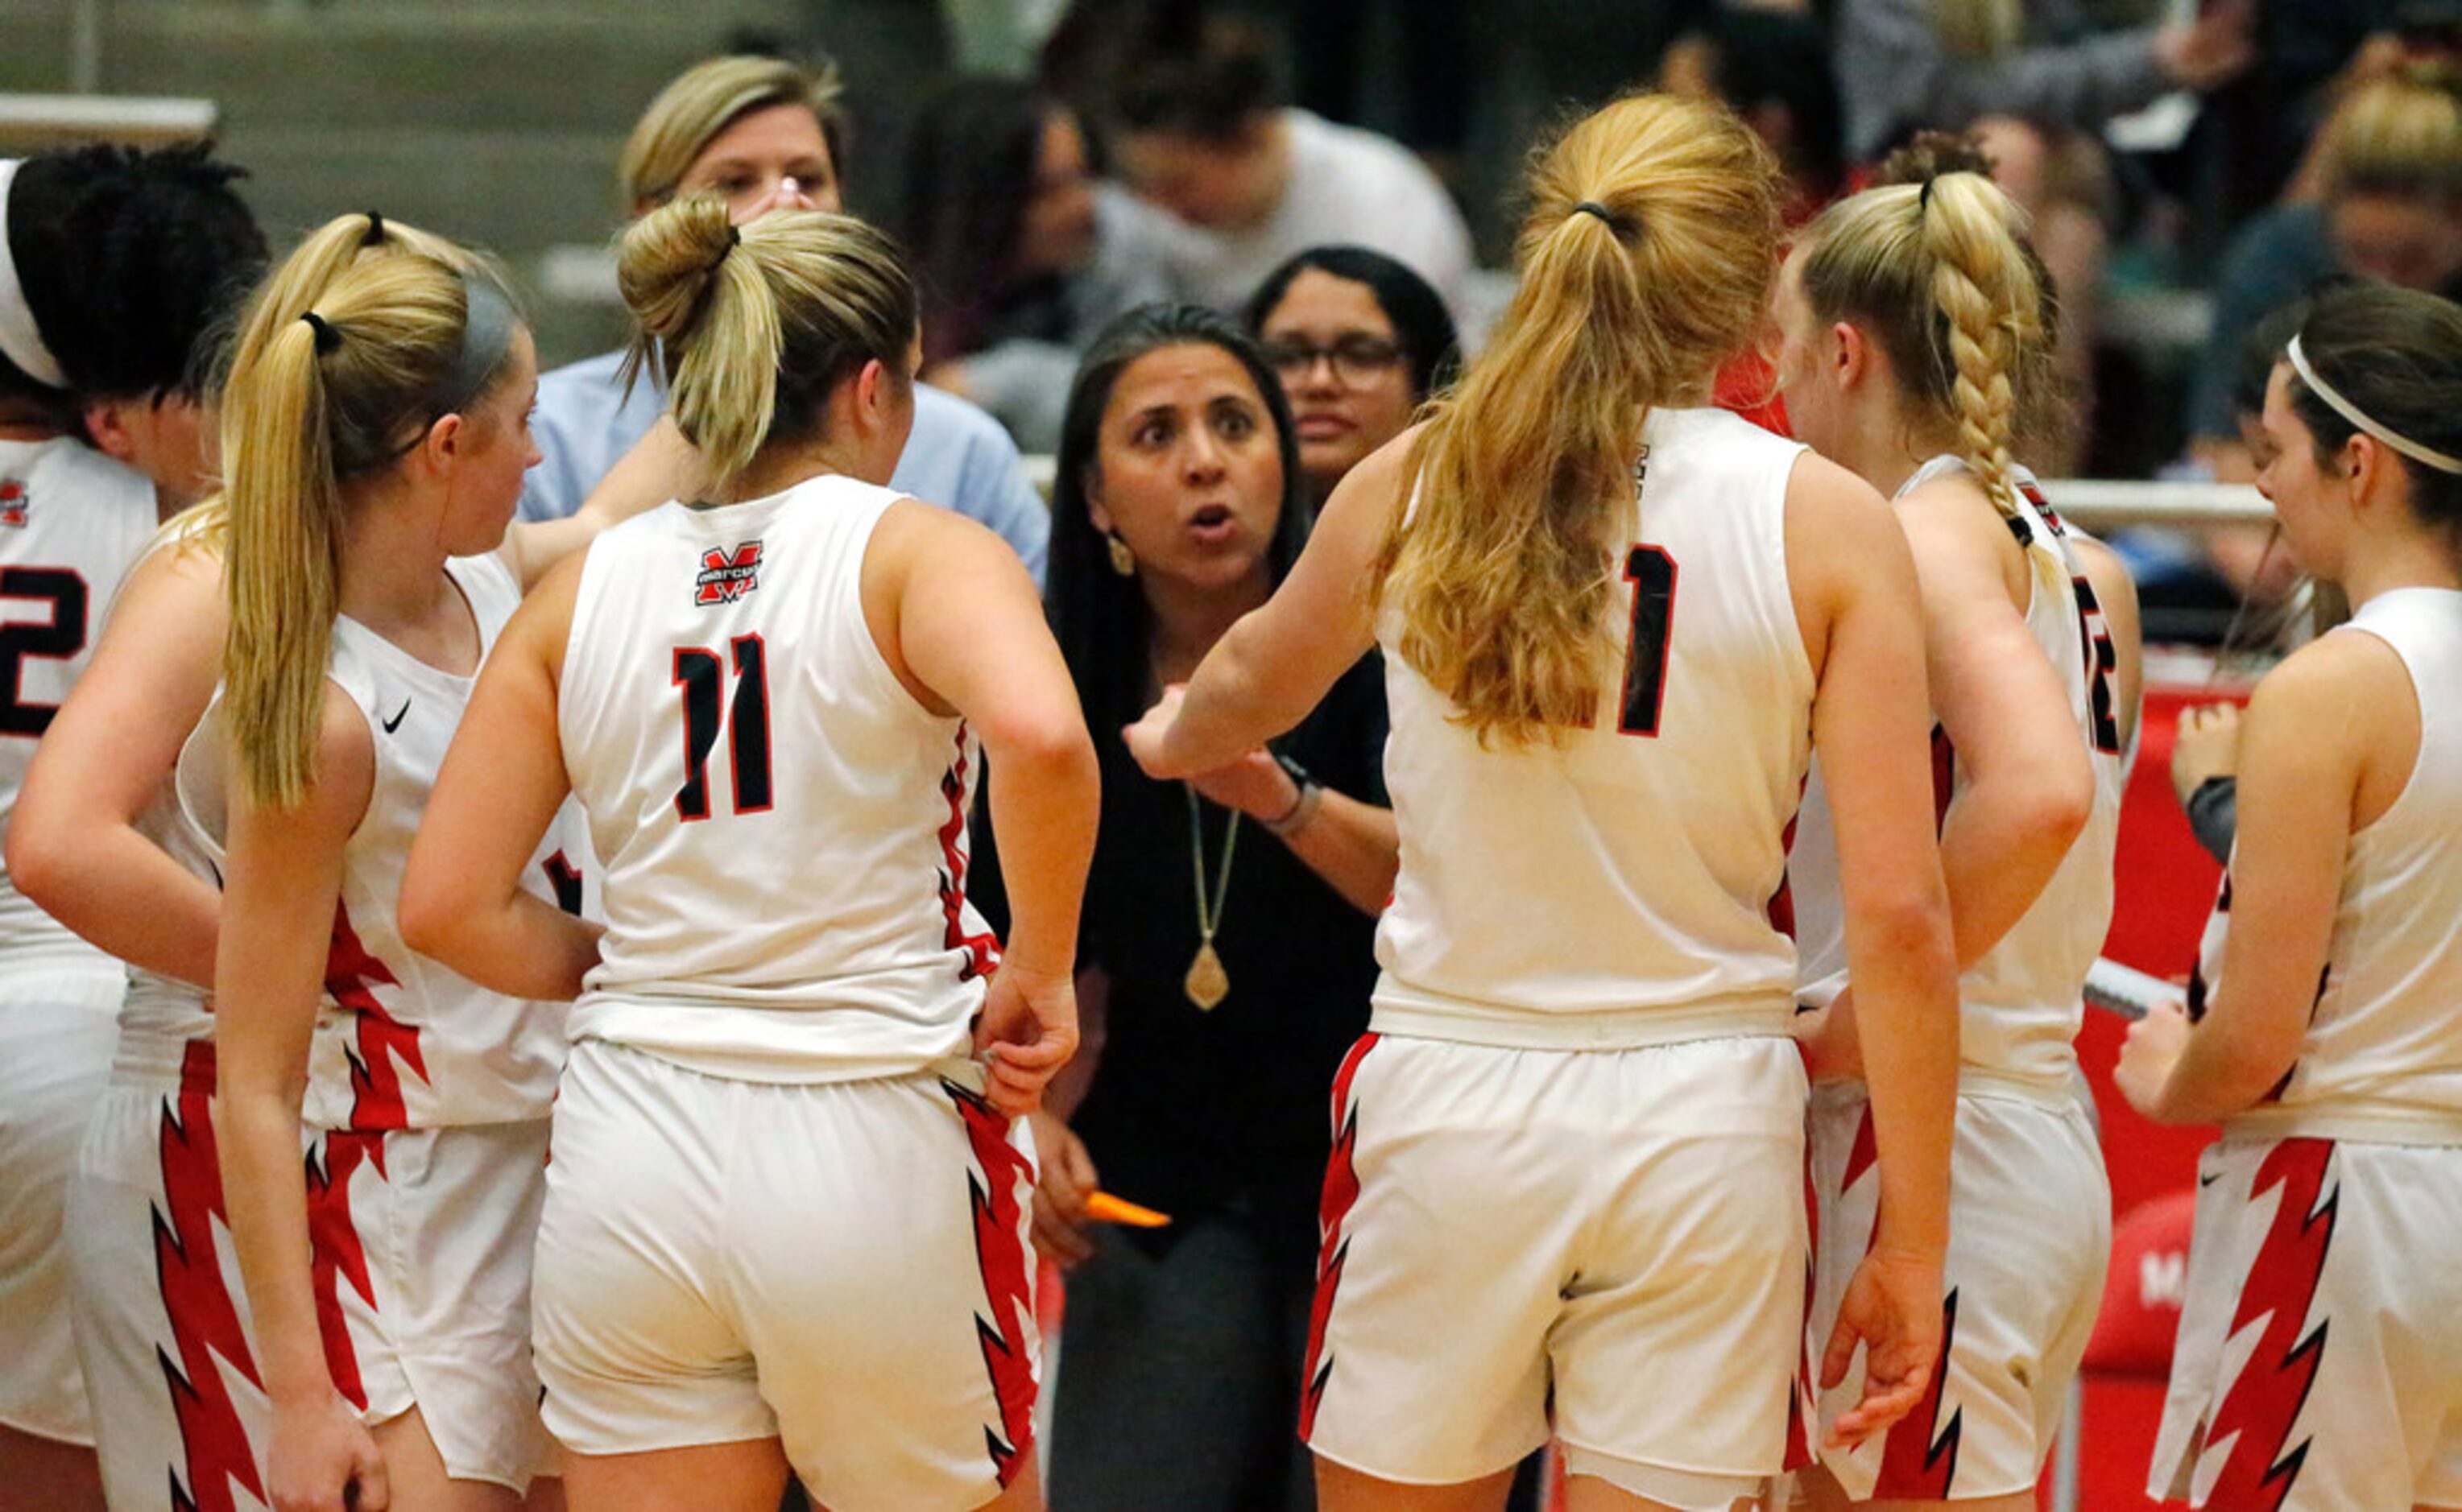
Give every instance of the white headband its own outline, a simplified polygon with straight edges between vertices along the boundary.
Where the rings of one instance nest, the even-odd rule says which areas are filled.
[[[6,232],[8,201],[13,179],[23,160],[0,160],[0,352],[31,378],[55,389],[69,388],[64,373],[43,340],[33,315],[26,301]]]
[[[2295,335],[2288,344],[2285,356],[2300,377],[2319,398],[2356,428],[2392,449],[2422,463],[2450,474],[2462,475],[2462,460],[2398,435],[2371,417],[2317,374],[2304,356],[2299,337]]]

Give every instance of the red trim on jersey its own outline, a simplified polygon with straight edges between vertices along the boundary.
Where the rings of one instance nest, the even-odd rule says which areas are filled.
[[[966,836],[968,783],[967,728],[961,720],[956,734],[956,756],[941,778],[940,788],[950,815],[938,831],[943,864],[939,876],[939,893],[944,915],[944,948],[965,951],[960,969],[961,982],[990,974],[999,966],[999,942],[989,931],[968,932],[964,926],[965,885],[969,858],[959,844]]]
[[[1354,1163],[1357,1128],[1350,1090],[1360,1064],[1381,1036],[1368,1032],[1354,1043],[1339,1068],[1331,1092],[1334,1139],[1321,1198],[1321,1246],[1320,1272],[1311,1310],[1298,1436],[1304,1442],[1310,1439],[1316,1416],[1333,1363],[1324,1352],[1327,1327],[1347,1263],[1349,1238],[1343,1228],[1361,1190]]]
[[[2327,1189],[2334,1140],[2288,1138],[2276,1144],[2261,1162],[2250,1193],[2253,1207],[2270,1191],[2279,1191],[2271,1224],[2242,1283],[2230,1331],[2235,1337],[2250,1325],[2261,1323],[2261,1331],[2239,1374],[2223,1393],[2204,1437],[2206,1445],[2230,1441],[2225,1462],[2207,1501],[2212,1507],[2274,1512],[2287,1501],[2307,1455],[2310,1439],[2292,1447],[2290,1437],[2316,1377],[2327,1338],[2328,1319],[2307,1325],[2339,1213],[2339,1182]]]
[[[1944,1299],[1941,1346],[1924,1395],[1909,1415],[1889,1431],[1874,1491],[1874,1500],[1941,1501],[1950,1498],[1962,1437],[1962,1407],[1951,1412],[1945,1428],[1939,1420],[1954,1340],[1958,1294],[1953,1288]]]
[[[375,995],[376,987],[400,985],[386,964],[367,950],[352,925],[345,906],[337,902],[326,969],[325,989],[337,1004],[355,1014],[355,1044],[348,1055],[354,1099],[349,1127],[360,1131],[398,1129],[410,1126],[400,1066],[404,1065],[424,1083],[428,1079],[417,1029],[395,1020]]]
[[[181,1437],[185,1489],[172,1477],[172,1503],[183,1512],[238,1512],[231,1482],[245,1488],[260,1502],[268,1501],[249,1441],[222,1374],[226,1366],[263,1389],[222,1267],[214,1238],[216,1223],[228,1224],[212,1118],[215,1073],[213,1045],[194,1039],[184,1046],[180,1091],[163,1103],[158,1142],[163,1200],[150,1214],[159,1290],[179,1361],[157,1350]]]
[[[310,1152],[305,1163],[307,1206],[312,1256],[312,1285],[328,1369],[337,1390],[362,1412],[369,1404],[339,1288],[345,1279],[371,1310],[377,1307],[366,1253],[352,1208],[352,1180],[362,1163],[385,1178],[384,1134],[377,1130],[330,1131],[321,1137],[321,1149]]]
[[[967,1176],[979,1267],[991,1319],[976,1314],[976,1332],[1002,1418],[998,1429],[985,1425],[986,1445],[1000,1484],[1006,1488],[1030,1458],[1037,1390],[1032,1282],[1034,1270],[1022,1231],[1026,1203],[1034,1186],[1034,1174],[1025,1156],[1010,1142],[1011,1121],[980,1097],[945,1080],[941,1083],[961,1116],[978,1169]]]

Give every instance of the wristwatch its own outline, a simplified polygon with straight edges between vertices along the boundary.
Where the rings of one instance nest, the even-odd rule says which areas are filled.
[[[1284,752],[1269,750],[1275,760],[1293,780],[1296,788],[1296,796],[1290,807],[1280,817],[1259,820],[1269,834],[1287,840],[1311,821],[1322,800],[1324,789],[1300,762]]]

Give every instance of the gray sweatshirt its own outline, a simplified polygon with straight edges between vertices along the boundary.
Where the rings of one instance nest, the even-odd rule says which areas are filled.
[[[1959,131],[1985,115],[2008,115],[2048,125],[2089,129],[2149,103],[2167,90],[2154,57],[2152,29],[2096,32],[2077,0],[2025,0],[2027,45],[1988,58],[1952,57],[1939,39],[1935,0],[1838,0],[1832,64],[1844,105],[1848,152],[1854,160],[1868,160],[1907,129],[1918,126]]]

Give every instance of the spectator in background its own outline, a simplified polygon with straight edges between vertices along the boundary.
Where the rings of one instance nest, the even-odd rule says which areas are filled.
[[[1047,454],[1056,447],[1069,385],[1087,342],[1117,314],[1172,293],[1168,266],[1177,227],[1125,192],[1092,175],[1085,135],[1069,108],[1024,82],[977,78],[957,83],[927,104],[909,145],[901,239],[914,261],[923,310],[924,377],[988,409],[1026,450]]]
[[[1989,117],[2014,117],[2043,129],[2097,129],[2111,117],[2142,107],[2171,89],[2209,90],[2232,79],[2255,61],[2250,0],[2214,0],[2190,24],[2118,32],[2096,33],[2078,0],[1837,0],[1833,62],[1844,105],[1848,154],[1857,160],[1873,160],[1892,141],[1918,128],[1961,131]]]
[[[1285,738],[1186,782],[1149,779],[1131,758],[1118,732],[1167,684],[1183,680],[1236,618],[1263,601],[1295,562],[1309,527],[1297,444],[1279,386],[1245,336],[1225,319],[1190,306],[1134,310],[1097,339],[1070,393],[1053,497],[1053,562],[1047,607],[1102,760],[1102,814],[1079,946],[1082,1049],[1034,1118],[1041,1170],[1033,1230],[1037,1246],[1071,1269],[1050,1437],[1048,1492],[1054,1512],[1299,1512],[1313,1505],[1307,1454],[1294,1437],[1315,1277],[1318,1204],[1329,1149],[1327,1099],[1345,1052],[1365,1027],[1375,978],[1373,914],[1390,895],[1398,857],[1381,773],[1387,728],[1381,664],[1371,655],[1351,666],[1323,706]],[[1090,1223],[1084,1202],[1100,1187],[1171,1215],[1169,1227],[1137,1231]],[[984,830],[968,881],[981,890],[1001,877]]]
[[[839,87],[833,68],[815,73],[782,59],[731,55],[705,61],[684,72],[660,92],[637,122],[619,160],[619,184],[631,214],[637,218],[680,195],[713,193],[724,198],[739,224],[779,206],[839,211],[845,126],[836,107]],[[547,521],[573,513],[611,468],[655,426],[666,396],[652,372],[632,382],[620,350],[542,374],[532,429],[544,459],[524,479],[521,518]],[[1006,539],[1040,583],[1047,530],[1047,515],[1023,470],[1016,445],[988,415],[949,394],[918,384],[912,435],[890,486],[976,519]]]
[[[1846,172],[1840,96],[1830,70],[1830,39],[1825,26],[1808,11],[1763,10],[1720,6],[1710,11],[1700,25],[1670,47],[1661,67],[1662,87],[1684,97],[1723,102],[1744,119],[1777,156],[1791,191],[1782,213],[1789,225],[1803,224],[1844,190]]]
[[[2326,123],[2313,161],[2319,199],[2284,203],[2245,224],[2226,255],[2216,287],[2214,328],[2192,392],[2190,422],[2192,451],[2218,479],[2243,482],[2256,476],[2234,400],[2234,377],[2247,369],[2241,354],[2251,333],[2270,312],[2305,295],[2322,281],[2343,273],[2445,295],[2462,294],[2462,66],[2450,56],[2420,55],[2349,93]],[[2264,362],[2267,371],[2279,356],[2278,343]]]
[[[2060,370],[2083,412],[2090,409],[2098,302],[2106,252],[2106,161],[2092,134],[2112,117],[2143,107],[2171,89],[2212,90],[2238,75],[2256,60],[2250,0],[2212,0],[2190,25],[2098,32],[2080,0],[1838,0],[1833,63],[1843,100],[1849,160],[1867,161],[1917,128],[1976,133],[1994,163],[1994,180],[2028,212],[2034,243],[2061,294]],[[2069,470],[2076,458],[2043,453],[2037,459],[2049,469]]]
[[[1235,19],[1206,16],[1196,4],[1164,5],[1109,61],[1100,125],[1127,181],[1139,193],[1202,232],[1182,262],[1181,276],[1194,297],[1221,310],[1239,309],[1269,270],[1304,247],[1354,243],[1391,255],[1428,280],[1459,319],[1473,261],[1469,233],[1455,202],[1424,164],[1393,141],[1286,106],[1263,37]]]
[[[1311,508],[1319,508],[1350,468],[1407,427],[1419,406],[1451,378],[1458,358],[1456,330],[1438,295],[1425,281],[1391,257],[1358,246],[1326,246],[1302,251],[1269,274],[1247,305],[1247,324],[1280,380],[1294,417],[1300,462]]]

